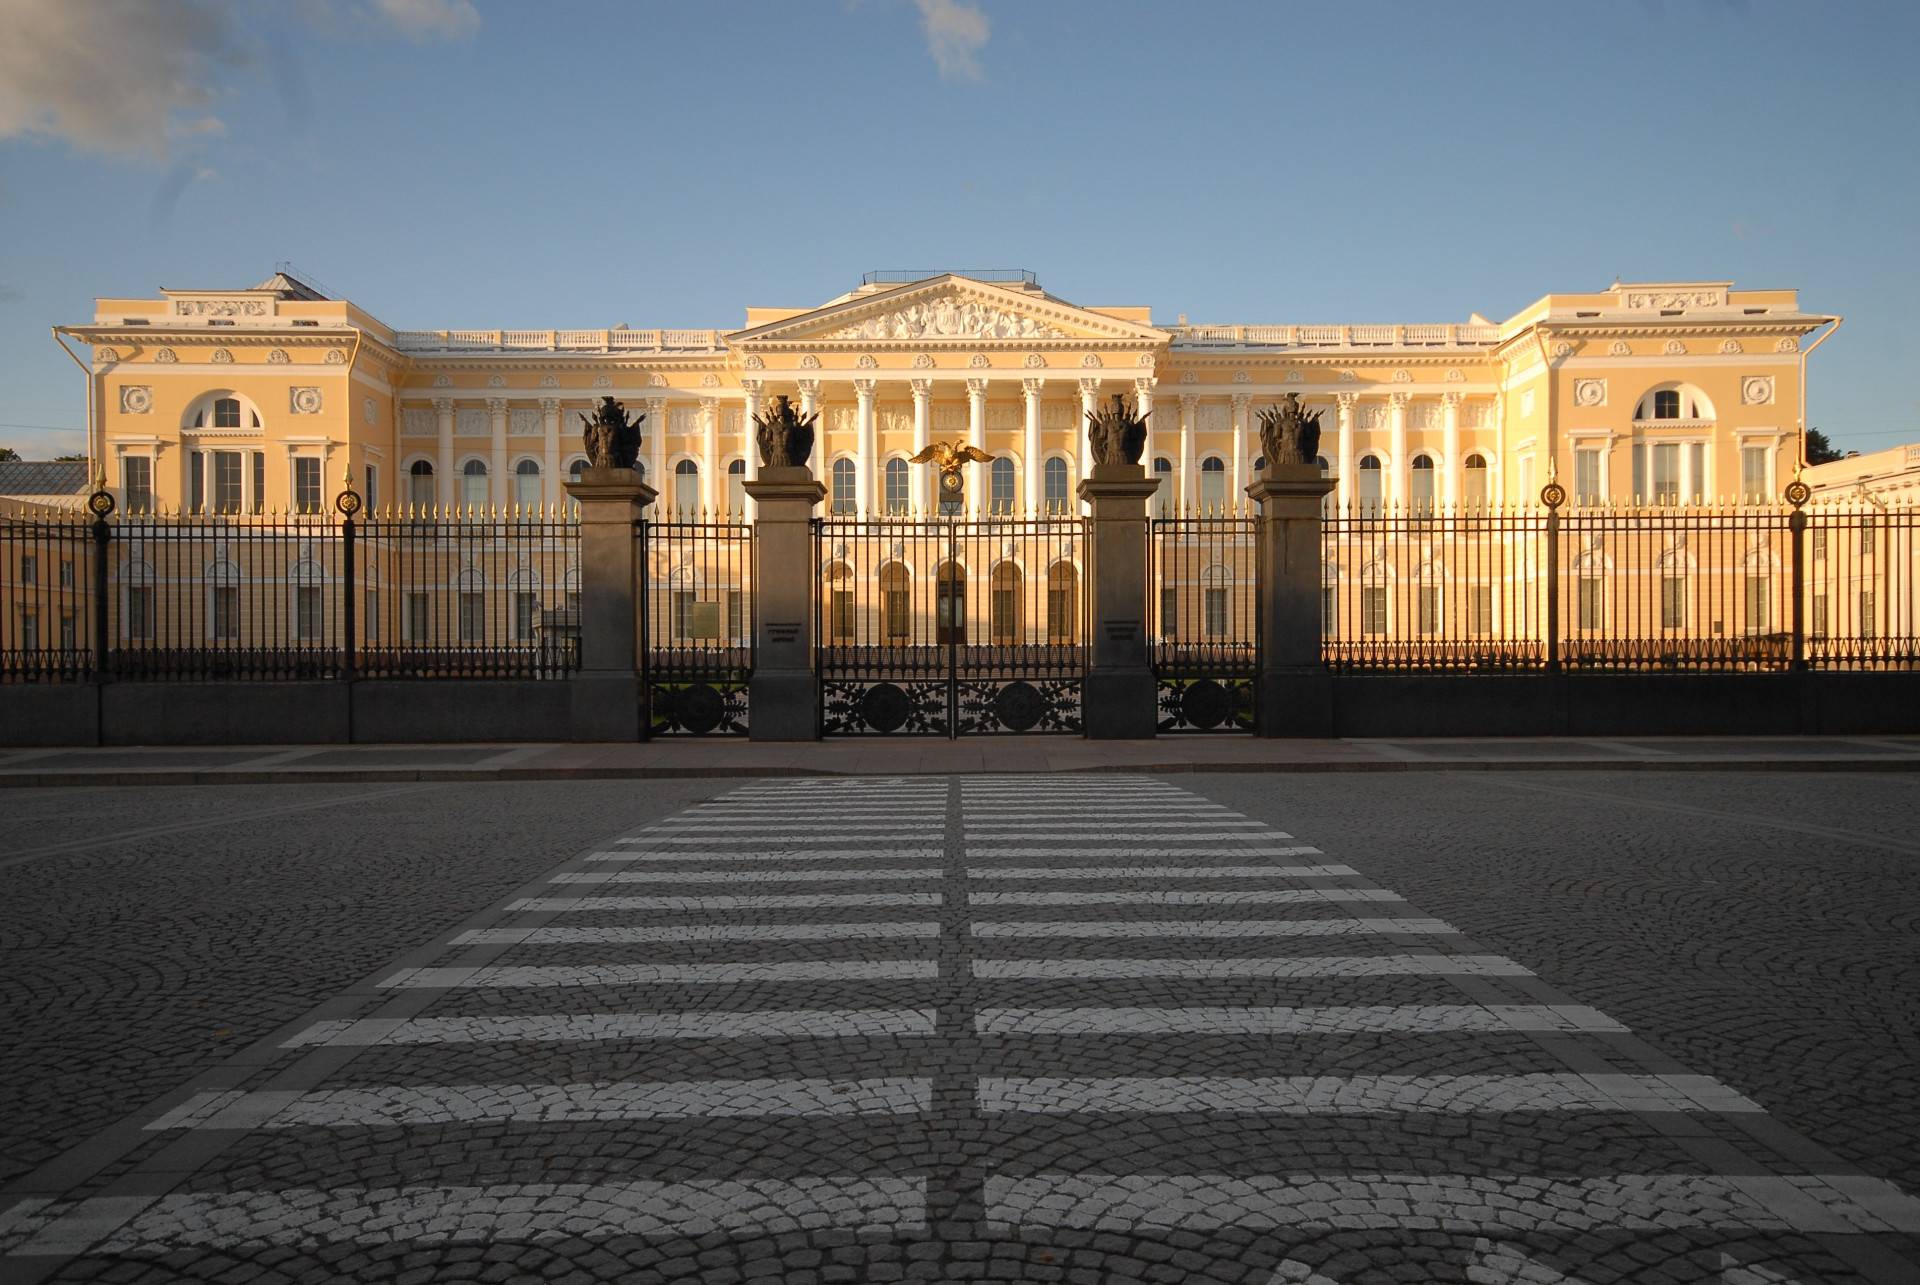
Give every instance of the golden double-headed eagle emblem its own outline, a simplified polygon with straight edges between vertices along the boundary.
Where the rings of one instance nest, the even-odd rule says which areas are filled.
[[[932,443],[911,458],[910,462],[916,464],[933,462],[940,473],[939,489],[942,496],[958,498],[962,488],[961,468],[966,464],[973,462],[989,462],[996,457],[972,445],[941,441]]]

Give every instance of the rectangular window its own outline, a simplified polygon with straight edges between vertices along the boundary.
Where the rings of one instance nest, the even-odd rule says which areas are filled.
[[[1742,446],[1740,450],[1741,484],[1741,494],[1743,502],[1751,504],[1763,503],[1770,497],[1767,477],[1768,449],[1762,446]]]
[[[196,514],[205,512],[205,453],[201,451],[192,451],[189,458],[189,511]]]
[[[301,642],[316,642],[320,640],[322,629],[322,608],[321,589],[317,586],[298,586],[295,591],[296,622],[295,639]]]
[[[1160,633],[1163,638],[1170,640],[1178,636],[1177,624],[1178,614],[1178,589],[1171,585],[1162,585],[1160,599]]]
[[[1829,614],[1829,600],[1827,594],[1823,592],[1814,594],[1812,601],[1812,611],[1811,634],[1816,637],[1824,637],[1828,634]]]
[[[60,621],[60,645],[63,650],[72,651],[77,648],[77,629],[74,615],[70,612],[63,612]]]
[[[211,636],[218,641],[230,641],[238,638],[239,596],[237,586],[216,586],[210,592]]]
[[[856,506],[856,477],[855,470],[851,463],[843,460],[837,462],[832,472],[831,511],[836,514],[853,514]]]
[[[1014,511],[1014,472],[1011,466],[1005,468],[993,467],[990,473],[990,513],[997,515],[1008,515]]]
[[[250,507],[252,513],[257,514],[263,513],[265,508],[265,453],[257,451],[251,453],[252,501]]]
[[[1750,575],[1744,579],[1745,593],[1745,625],[1748,633],[1756,634],[1767,632],[1771,626],[1770,576]]]
[[[364,466],[364,493],[363,498],[365,511],[370,512],[377,511],[379,500],[379,475],[377,466],[370,463]]]
[[[149,586],[130,586],[126,593],[125,629],[127,638],[134,640],[151,640],[154,635],[154,610],[153,589]]]
[[[738,644],[746,640],[745,618],[746,594],[737,589],[727,592],[726,600],[727,636]]]
[[[537,595],[529,591],[517,591],[514,597],[514,638],[523,642],[533,639],[537,599]]]
[[[1680,629],[1686,626],[1686,576],[1679,574],[1663,574],[1660,583],[1660,603],[1661,627],[1665,629]]]
[[[1431,635],[1440,631],[1441,601],[1439,585],[1420,585],[1417,591],[1417,625],[1419,633],[1423,635]]]
[[[127,513],[131,515],[146,515],[152,513],[153,499],[152,458],[145,456],[126,456],[122,460],[123,478],[123,491]]]
[[[483,593],[476,591],[461,591],[458,596],[458,638],[460,642],[472,644],[484,643],[486,638],[485,598]]]
[[[1324,637],[1333,632],[1332,627],[1335,619],[1336,605],[1336,589],[1330,585],[1323,585],[1321,592],[1322,633]]]
[[[367,642],[377,642],[380,636],[379,596],[377,590],[369,589],[365,591],[362,624],[363,639]]]
[[[1388,628],[1388,592],[1385,586],[1374,587],[1368,586],[1361,589],[1362,621],[1362,633],[1369,635],[1384,635]]]
[[[1476,584],[1469,587],[1468,610],[1468,633],[1477,636],[1485,636],[1493,633],[1493,587],[1488,584]]]
[[[1858,593],[1859,624],[1856,632],[1858,637],[1865,639],[1876,637],[1877,623],[1876,597],[1874,589],[1862,587]]]
[[[1601,486],[1601,452],[1596,449],[1576,449],[1574,453],[1574,499],[1576,504],[1591,505],[1600,503],[1603,498]]]
[[[1863,521],[1860,527],[1859,544],[1859,553],[1863,558],[1872,556],[1875,552],[1876,538],[1876,530],[1870,521]]]
[[[1582,575],[1577,578],[1577,616],[1578,628],[1583,631],[1598,631],[1602,626],[1603,602],[1602,582],[1599,576]]]
[[[70,559],[62,559],[59,568],[59,586],[64,589],[72,589],[75,585],[74,562]]]
[[[1688,448],[1688,467],[1689,475],[1687,493],[1689,501],[1693,503],[1703,503],[1706,497],[1707,475],[1705,443],[1689,443]]]
[[[420,644],[427,644],[430,640],[430,626],[429,595],[423,591],[410,591],[405,595],[406,613],[404,619],[405,640]]]
[[[39,640],[38,617],[34,611],[23,609],[21,613],[21,645],[23,650],[28,651],[39,650]]]
[[[1828,541],[1828,532],[1824,527],[1812,531],[1811,549],[1813,558],[1822,559],[1827,555]]]
[[[1675,505],[1679,502],[1681,491],[1680,468],[1681,464],[1679,443],[1659,443],[1652,447],[1653,465],[1651,498],[1654,503],[1665,506]]]
[[[837,643],[851,643],[854,636],[854,603],[851,589],[835,587],[829,591],[829,641]]]
[[[1077,589],[1075,584],[1055,580],[1050,577],[1048,589],[1048,641],[1053,644],[1072,643],[1075,638],[1076,598]]]
[[[19,567],[20,582],[24,585],[34,585],[38,584],[37,575],[37,555],[24,555],[20,558]]]
[[[996,580],[990,590],[990,641],[997,645],[1009,645],[1015,642],[1018,601],[1018,589],[1016,585],[1005,580]]]
[[[1680,415],[1680,393],[1676,390],[1658,390],[1654,395],[1654,419],[1678,419]]]
[[[240,452],[228,451],[212,452],[213,472],[213,506],[215,514],[236,515],[243,511],[243,460]]]
[[[910,606],[908,589],[889,586],[882,591],[885,636],[890,641],[906,641],[910,635]]]
[[[1203,625],[1205,637],[1212,639],[1223,639],[1228,636],[1229,614],[1228,589],[1224,587],[1207,586],[1203,590]]]
[[[300,457],[293,460],[294,505],[296,512],[303,514],[316,514],[322,510],[321,486],[321,462],[318,458]]]
[[[909,471],[906,467],[897,468],[889,467],[884,476],[886,506],[889,513],[906,513],[909,506]]]

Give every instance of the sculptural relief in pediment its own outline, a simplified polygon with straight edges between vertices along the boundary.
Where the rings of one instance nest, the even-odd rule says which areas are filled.
[[[1042,320],[978,300],[949,295],[915,302],[894,311],[872,314],[823,336],[832,339],[1062,339],[1071,337],[1064,331]]]

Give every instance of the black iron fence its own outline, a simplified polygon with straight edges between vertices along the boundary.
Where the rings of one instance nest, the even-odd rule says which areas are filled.
[[[818,520],[817,524],[817,655],[823,692],[822,727],[829,734],[903,733],[950,736],[1005,732],[1079,732],[1084,725],[1081,702],[1086,614],[1084,523],[1075,515],[1031,518]]]
[[[1257,596],[1260,567],[1256,517],[1239,514],[1208,514],[1188,517],[1160,517],[1149,520],[1150,643],[1158,690],[1157,725],[1159,732],[1252,732],[1255,727],[1255,678],[1259,664]]]
[[[741,522],[641,521],[635,524],[640,587],[643,666],[650,692],[650,735],[747,734],[750,716],[749,689],[754,659],[754,527]]]
[[[578,668],[578,534],[571,519],[530,512],[463,516],[130,516],[0,517],[0,681],[55,681],[103,677],[118,681],[291,680],[351,678],[556,678]]]

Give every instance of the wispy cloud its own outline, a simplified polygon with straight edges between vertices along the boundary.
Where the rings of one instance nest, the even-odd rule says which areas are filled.
[[[481,18],[471,0],[371,0],[374,11],[401,34],[415,41],[438,39],[458,40],[470,38],[480,27]]]
[[[990,22],[977,5],[958,0],[916,0],[929,52],[935,61],[943,78],[950,80],[979,80],[983,75],[978,55],[990,37]]]

